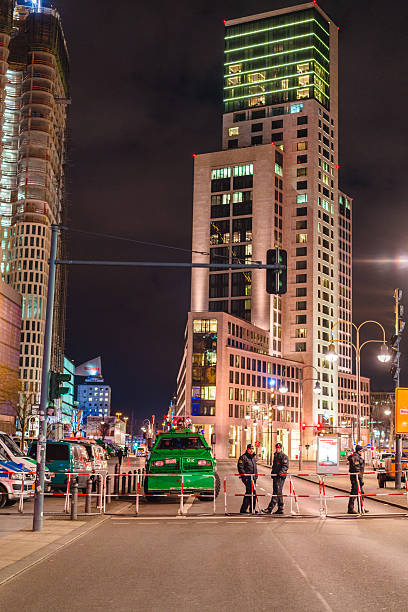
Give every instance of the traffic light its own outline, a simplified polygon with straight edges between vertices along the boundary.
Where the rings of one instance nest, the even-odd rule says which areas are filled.
[[[268,294],[280,295],[287,292],[287,252],[282,249],[276,248],[267,250],[267,265],[279,265],[280,268],[266,270],[266,290]]]
[[[273,407],[269,406],[268,413],[268,419],[271,424],[273,421]]]
[[[401,339],[405,326],[405,321],[403,321],[404,309],[402,302],[402,290],[396,289],[394,293],[395,303],[395,333],[388,342],[389,346],[392,350],[390,373],[393,379],[397,384],[399,383],[400,365],[400,359],[401,353],[399,349]]]
[[[306,428],[306,423],[302,422],[301,427],[304,432]]]
[[[318,422],[316,426],[316,434],[319,435],[321,434],[323,425],[321,422]]]
[[[71,380],[71,374],[63,374],[56,372],[50,371],[49,392],[49,401],[54,401],[52,400],[57,399],[62,395],[69,393],[69,387],[61,386],[61,383],[70,382]]]

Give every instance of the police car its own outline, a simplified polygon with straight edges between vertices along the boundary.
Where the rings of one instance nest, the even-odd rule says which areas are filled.
[[[0,509],[14,504],[19,500],[22,494],[24,499],[32,499],[34,495],[35,481],[35,475],[22,465],[9,460],[5,454],[0,448]]]

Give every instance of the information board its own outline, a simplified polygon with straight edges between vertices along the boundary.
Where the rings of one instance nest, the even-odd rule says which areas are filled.
[[[408,388],[396,388],[395,407],[395,432],[398,434],[408,434]]]
[[[319,436],[317,439],[317,459],[316,472],[319,474],[327,474],[339,472],[339,438],[336,436]]]

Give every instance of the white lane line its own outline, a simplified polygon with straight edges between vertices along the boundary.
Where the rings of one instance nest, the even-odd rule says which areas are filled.
[[[282,544],[278,538],[272,532],[272,534],[278,545],[281,549],[289,558],[294,566],[303,578],[313,592],[320,601],[327,612],[334,612],[332,608],[320,592],[313,584],[309,579],[306,573],[300,566],[294,558],[288,551],[286,547]]]

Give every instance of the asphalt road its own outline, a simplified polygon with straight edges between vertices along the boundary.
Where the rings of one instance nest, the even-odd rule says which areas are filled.
[[[94,530],[7,583],[0,590],[1,607],[9,612],[24,610],[32,611],[127,610],[162,611],[219,610],[235,612],[254,610],[304,611],[390,611],[406,609],[405,596],[408,586],[407,560],[408,538],[407,519],[389,514],[379,518],[353,518],[290,517],[290,505],[286,504],[286,516],[199,516],[195,509],[208,509],[208,502],[193,501],[185,517],[177,515],[177,503],[148,504],[136,518],[132,503],[123,515],[112,516]],[[319,499],[305,497],[301,503],[304,510],[314,511],[319,508]],[[388,508],[369,500],[370,509],[387,512]],[[235,467],[228,463],[219,465],[221,473],[228,473]],[[316,485],[302,482],[302,490],[316,492]],[[265,477],[258,485],[258,489],[270,487],[271,480]],[[344,510],[347,499],[337,499],[332,501]],[[240,498],[233,496],[230,502],[239,506]],[[243,490],[238,481],[236,490]]]

